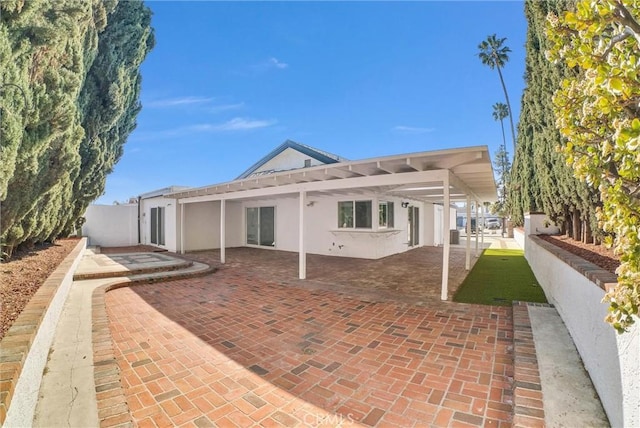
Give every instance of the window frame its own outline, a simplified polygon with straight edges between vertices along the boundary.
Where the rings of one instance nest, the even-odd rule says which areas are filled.
[[[337,209],[338,209],[337,215],[338,219],[338,229],[357,229],[374,230],[373,213],[373,199],[367,199],[365,200],[346,200],[338,201]],[[363,225],[359,225],[358,216],[358,206],[362,207],[368,205],[368,224]],[[343,212],[340,208],[348,206],[346,204],[350,204],[350,214],[347,212],[347,221],[343,221]]]
[[[394,211],[395,207],[393,201],[389,201],[379,200],[378,203],[378,229],[393,229],[394,227],[395,215]],[[381,216],[381,210],[384,206],[385,210],[385,218],[383,223]]]

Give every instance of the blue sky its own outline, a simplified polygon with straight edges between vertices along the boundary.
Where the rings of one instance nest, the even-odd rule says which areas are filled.
[[[95,202],[108,204],[170,185],[202,186],[231,180],[288,138],[353,160],[395,154],[487,144],[493,157],[502,139],[500,125],[492,118],[493,104],[505,101],[496,71],[482,65],[477,56],[477,45],[492,33],[507,38],[506,44],[513,51],[503,72],[517,124],[523,87],[526,26],[522,1],[424,2],[194,2],[150,1],[157,44],[142,66],[142,110],[137,118],[138,125],[127,141],[122,158],[108,178],[105,194]],[[508,151],[511,146],[508,125],[505,121]]]

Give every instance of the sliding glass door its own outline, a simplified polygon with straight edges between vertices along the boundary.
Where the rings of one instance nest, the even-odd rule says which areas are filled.
[[[151,209],[150,216],[151,214],[150,225],[151,228],[150,233],[150,243],[158,245],[165,245],[165,207],[155,207]]]
[[[246,238],[247,244],[265,246],[275,246],[275,207],[254,207],[246,209]]]

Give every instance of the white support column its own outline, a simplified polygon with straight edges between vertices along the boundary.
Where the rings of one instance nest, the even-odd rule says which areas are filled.
[[[449,265],[450,243],[450,202],[449,179],[449,175],[448,172],[443,181],[444,194],[443,211],[443,235],[444,240],[443,249],[442,273],[441,296],[441,300],[445,301],[448,300],[448,285]]]
[[[480,230],[479,214],[479,210],[480,208],[477,200],[474,201],[475,205],[475,213],[476,223],[475,244],[475,256],[477,259],[478,255],[478,245]]]
[[[485,227],[484,227],[486,219],[485,216],[485,208],[483,203],[482,208],[482,221],[483,227],[481,233],[481,248],[484,249],[484,233]]]
[[[184,203],[180,203],[180,253],[183,254],[185,253],[185,249],[184,244],[185,240],[185,236],[184,229],[185,231],[184,222],[185,218],[184,213],[184,207],[185,207]]]
[[[226,204],[226,200],[221,199],[220,204],[220,263],[223,264],[226,262]]]
[[[466,248],[465,267],[466,271],[470,269],[470,258],[471,236],[471,200],[469,195],[467,195],[466,200],[466,217],[467,221],[466,228]],[[477,229],[477,224],[476,227]]]
[[[306,279],[306,261],[305,238],[305,220],[306,192],[304,191],[300,191],[299,198],[299,279]]]

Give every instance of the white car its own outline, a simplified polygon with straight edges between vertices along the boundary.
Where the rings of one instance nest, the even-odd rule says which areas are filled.
[[[502,228],[501,227],[501,222],[500,220],[496,218],[491,218],[493,219],[487,219],[485,223],[485,227],[490,230],[494,230]]]

